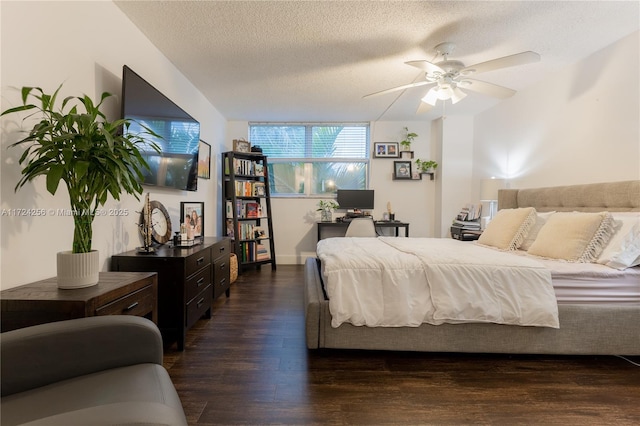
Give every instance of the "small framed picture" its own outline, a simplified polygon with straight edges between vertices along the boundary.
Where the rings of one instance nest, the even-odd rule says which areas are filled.
[[[399,144],[396,142],[375,142],[374,145],[374,158],[399,158]]]
[[[210,170],[211,150],[211,146],[200,139],[199,143],[198,166],[198,178],[210,179]]]
[[[233,151],[235,152],[246,153],[250,153],[251,151],[251,143],[245,140],[233,140]]]
[[[405,179],[412,180],[412,174],[411,161],[394,161],[394,172],[393,179]]]
[[[180,202],[180,220],[181,224],[184,224],[193,231],[194,239],[204,237],[204,202]]]

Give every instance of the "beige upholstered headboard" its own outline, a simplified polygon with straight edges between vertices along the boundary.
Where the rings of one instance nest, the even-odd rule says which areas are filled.
[[[499,190],[498,197],[498,209],[510,208],[533,207],[538,211],[580,211],[587,212],[610,211],[640,211],[640,180],[626,181],[552,187],[524,189],[507,189]]]

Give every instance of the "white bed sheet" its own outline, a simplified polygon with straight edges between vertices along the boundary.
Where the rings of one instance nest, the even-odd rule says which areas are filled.
[[[539,260],[551,273],[553,285],[558,303],[567,304],[619,304],[623,305],[640,304],[640,267],[635,267],[619,270],[595,263],[576,263],[542,259],[529,255],[522,251],[516,253]]]
[[[333,327],[337,327],[344,322],[359,325],[390,327],[418,326],[424,322],[434,324],[468,322],[492,322],[505,324],[558,327],[557,306],[549,272],[537,261],[449,239],[380,237],[376,238],[332,238],[319,241],[316,252],[322,263],[322,270],[328,295]]]

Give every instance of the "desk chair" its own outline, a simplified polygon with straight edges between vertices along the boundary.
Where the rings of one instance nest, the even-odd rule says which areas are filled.
[[[348,227],[346,232],[345,237],[377,237],[375,226],[372,217],[364,217],[362,218],[356,218],[352,219]]]

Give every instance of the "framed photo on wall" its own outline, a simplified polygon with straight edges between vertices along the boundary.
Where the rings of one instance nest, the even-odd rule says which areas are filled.
[[[211,146],[205,142],[201,140],[199,142],[198,171],[198,178],[210,179],[210,170],[211,150]]]
[[[204,202],[180,202],[180,222],[186,224],[193,232],[194,238],[204,238]]]
[[[374,158],[399,158],[399,144],[396,142],[375,142],[374,145]]]
[[[393,179],[403,179],[412,180],[412,172],[411,161],[394,161],[394,172]]]

